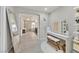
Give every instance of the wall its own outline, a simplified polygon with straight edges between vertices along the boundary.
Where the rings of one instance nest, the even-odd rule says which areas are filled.
[[[1,30],[0,35],[1,33],[0,42],[0,52],[4,53],[5,51],[6,53],[10,51],[8,50],[10,50],[12,46],[11,41],[9,30],[8,24],[7,24],[6,11],[6,7],[4,6],[2,6],[0,7],[1,9],[0,13],[1,11],[1,16],[0,23],[1,21],[0,26],[0,32]]]
[[[0,52],[1,50],[1,6],[0,8]]]
[[[61,7],[57,9],[56,10],[49,14],[49,25],[52,26],[51,23],[56,20],[62,20],[66,19],[67,20],[69,25],[68,24],[69,28],[69,39],[67,41],[67,49],[66,47],[67,52],[71,52],[72,50],[72,37],[73,37],[72,33],[74,30],[72,29],[74,29],[73,25],[75,22],[74,21],[75,17],[74,16],[75,14],[73,8],[75,7],[69,6],[71,7],[67,6],[69,7],[65,6],[64,6],[62,7]]]
[[[38,12],[31,10],[29,10],[25,8],[24,9],[22,8],[18,8],[14,7],[17,18],[17,22],[19,33],[20,31],[20,25],[19,27],[20,23],[19,14],[22,13],[26,13],[27,15],[27,13],[39,15],[40,17],[39,21],[40,19],[40,27],[39,30],[40,28],[39,32],[40,30],[39,35],[40,41],[42,42],[46,40],[47,38],[46,37],[46,33],[47,29],[46,31],[47,23],[47,19],[48,15],[44,13]],[[45,22],[44,20],[45,17]],[[41,40],[42,40],[43,41],[41,41]]]
[[[0,41],[1,45],[0,50],[1,48],[0,52],[5,52],[6,45],[5,41],[6,43],[6,21],[5,17],[6,19],[5,15],[6,17],[5,10],[6,8],[5,7],[1,7],[1,40]]]
[[[51,25],[52,22],[56,21],[56,20],[60,20],[61,21],[66,19],[69,22],[70,19],[71,18],[72,21],[74,16],[74,10],[73,10],[73,7],[66,7],[65,5],[64,7],[61,7],[57,9],[50,14],[48,15],[51,15],[49,17],[50,18],[49,24],[50,26],[53,26]],[[72,17],[72,18],[71,17]],[[53,20],[53,21],[52,21]]]

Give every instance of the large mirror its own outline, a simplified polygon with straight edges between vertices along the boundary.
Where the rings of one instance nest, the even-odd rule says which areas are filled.
[[[49,25],[50,25],[49,28],[50,26],[50,31],[52,31],[52,32],[64,35],[68,35],[68,21],[66,20],[54,20],[56,21],[52,21]]]
[[[15,14],[11,11],[9,9],[7,10],[8,14],[7,12],[8,16],[8,18],[10,29],[12,36],[16,36],[18,33],[16,22]]]
[[[16,16],[14,12],[12,10],[8,9],[7,10],[8,22],[10,31],[12,42],[13,47],[12,45],[13,49],[13,52],[18,52],[19,50],[19,37],[18,30],[16,22]]]

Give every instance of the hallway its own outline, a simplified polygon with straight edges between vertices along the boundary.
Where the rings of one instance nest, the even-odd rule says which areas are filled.
[[[17,48],[17,51],[20,53],[38,53],[39,52],[40,54],[41,51],[39,47],[39,46],[36,34],[33,32],[28,32],[24,34],[23,34],[22,38],[19,40],[21,40],[19,44],[15,44],[19,46],[19,48]]]

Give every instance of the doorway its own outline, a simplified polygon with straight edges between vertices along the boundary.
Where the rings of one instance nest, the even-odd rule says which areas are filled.
[[[39,48],[38,44],[39,36],[39,24],[40,24],[39,20],[40,22],[39,17],[38,15],[30,14],[20,14],[20,34],[21,40],[20,38],[21,48],[21,52],[24,52],[22,53],[27,52],[38,52]]]

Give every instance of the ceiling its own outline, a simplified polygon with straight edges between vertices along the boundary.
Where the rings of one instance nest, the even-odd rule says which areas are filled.
[[[29,9],[32,10],[36,11],[41,12],[49,13],[57,9],[58,8],[60,7],[57,6],[21,6],[21,8]],[[47,8],[47,10],[44,9]],[[19,7],[20,7],[20,6],[19,5]]]

